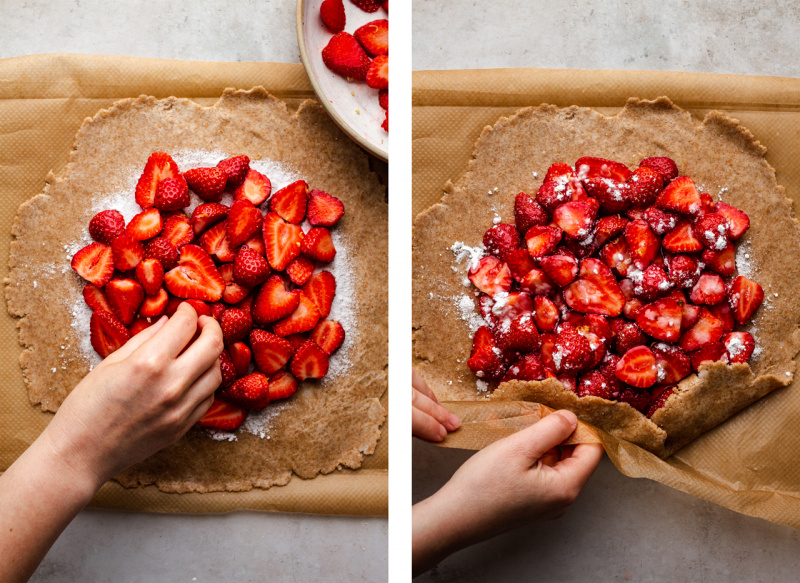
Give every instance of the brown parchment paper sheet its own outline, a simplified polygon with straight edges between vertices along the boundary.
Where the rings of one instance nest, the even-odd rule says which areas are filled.
[[[776,170],[778,183],[784,186],[790,200],[800,196],[800,79],[646,71],[605,71],[518,69],[462,71],[418,71],[413,74],[413,209],[415,216],[441,199],[446,182],[456,180],[466,169],[476,141],[484,127],[522,107],[547,103],[563,107],[573,105],[591,107],[609,116],[618,112],[630,96],[652,100],[664,94],[700,122],[709,111],[717,109],[739,120],[767,149],[766,159]],[[627,476],[648,478],[745,514],[800,529],[800,391],[796,381],[788,387],[777,390],[683,448],[665,461],[641,448],[592,428],[616,467]],[[494,402],[478,402],[461,409],[463,404],[447,403],[468,415],[469,421],[443,443],[447,446],[477,450],[540,418],[518,401],[497,408]],[[474,411],[476,406],[492,406],[485,412]]]
[[[67,162],[76,133],[84,119],[119,100],[141,95],[186,97],[206,106],[214,104],[227,87],[246,89],[261,85],[294,110],[305,100],[316,96],[301,64],[192,62],[120,57],[66,55],[57,54],[23,57],[0,60],[0,206],[0,231],[11,240],[11,226],[19,205],[42,191],[49,170],[58,175]],[[193,513],[224,512],[239,509],[357,515],[387,515],[388,503],[388,423],[384,423],[374,455],[366,456],[360,470],[341,470],[306,481],[295,476],[286,486],[240,492],[167,494],[152,486],[127,490],[114,482],[106,484],[93,499],[91,506],[123,510]],[[35,439],[53,416],[30,404],[18,361],[20,351],[14,319],[4,309],[0,321],[0,372],[4,381],[0,388],[0,471],[4,471]],[[8,276],[8,242],[0,246],[0,280]],[[386,408],[388,401],[385,394],[380,403]]]

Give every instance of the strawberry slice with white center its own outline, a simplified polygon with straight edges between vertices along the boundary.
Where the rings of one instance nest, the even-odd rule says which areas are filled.
[[[307,183],[303,180],[298,180],[275,192],[270,200],[270,210],[276,213],[287,222],[294,224],[299,224],[305,216],[309,197],[309,188]]]
[[[659,250],[660,244],[658,237],[654,234],[645,220],[641,219],[637,219],[627,224],[625,228],[624,235],[628,248],[629,253],[634,265],[642,270],[652,263],[656,256]]]
[[[615,238],[624,233],[625,226],[628,224],[629,220],[618,215],[614,215],[600,218],[595,225],[595,243],[598,247],[602,247],[605,243]]]
[[[542,296],[537,296],[533,298],[534,306],[533,318],[537,329],[543,332],[553,332],[557,327],[559,320],[559,312],[557,307],[549,298]]]
[[[307,205],[307,220],[313,226],[319,226],[330,227],[336,224],[340,220],[344,213],[344,205],[339,199],[321,190],[311,189]]]
[[[101,288],[109,282],[114,272],[114,265],[112,247],[102,243],[94,242],[76,252],[72,259],[71,264],[72,269],[85,280]]]
[[[330,313],[336,290],[336,283],[335,278],[329,271],[322,271],[311,276],[307,282],[302,288],[302,293],[314,303],[319,311],[322,318],[326,318]]]
[[[552,254],[562,237],[562,232],[559,227],[549,226],[534,226],[529,229],[525,235],[526,245],[530,256],[534,258],[546,256]]]
[[[627,276],[630,267],[633,261],[628,250],[628,246],[623,236],[618,238],[606,244],[599,252],[599,256],[607,266],[619,275],[623,277]]]
[[[733,281],[728,292],[728,301],[733,310],[734,316],[736,320],[740,325],[748,322],[761,304],[764,297],[764,293],[762,287],[757,283],[743,276],[738,276]]]
[[[242,200],[234,201],[230,208],[226,222],[227,228],[227,236],[231,246],[237,247],[243,243],[257,232],[262,222],[262,214],[249,200],[243,199]]]
[[[662,298],[644,306],[639,310],[636,316],[636,323],[646,333],[655,338],[669,342],[675,342],[679,340],[680,336],[682,313],[682,308],[674,298]]]
[[[724,202],[718,202],[715,206],[715,211],[725,217],[728,222],[728,232],[730,239],[735,240],[739,239],[748,229],[750,225],[750,221],[748,215],[735,207]]]
[[[623,382],[638,388],[646,388],[650,387],[656,383],[658,379],[658,371],[655,357],[652,351],[645,346],[637,346],[627,351],[616,365],[615,372],[616,377]]]
[[[114,263],[114,267],[120,271],[129,271],[135,269],[144,257],[145,253],[144,248],[140,242],[125,235],[121,235],[115,239],[111,246]]]
[[[287,266],[285,271],[289,278],[295,285],[300,286],[304,285],[314,272],[314,263],[305,257],[300,256],[291,261]]]
[[[506,263],[492,256],[485,256],[479,260],[477,264],[469,270],[468,276],[473,285],[481,291],[492,296],[501,292],[507,292],[511,289],[512,279],[510,269]]]
[[[112,310],[110,305],[109,305],[103,289],[98,287],[91,283],[87,283],[82,290],[82,294],[87,305],[92,311],[103,310],[111,312]]]
[[[289,316],[297,309],[302,291],[296,289],[287,291],[286,285],[280,275],[272,275],[261,287],[253,303],[251,310],[254,323],[258,326],[262,326]]]
[[[234,261],[236,254],[236,248],[231,243],[228,235],[227,220],[215,225],[209,229],[200,237],[199,242],[200,246],[210,255],[222,263],[226,263]]]
[[[257,368],[267,375],[272,375],[281,369],[287,364],[294,353],[294,348],[290,342],[281,337],[261,329],[255,329],[250,334],[250,343]]]
[[[755,342],[751,333],[738,331],[728,333],[722,338],[722,342],[727,352],[728,358],[730,363],[746,363],[750,358],[755,348]]]
[[[536,267],[536,265],[526,249],[516,249],[507,255],[505,260],[511,272],[512,277],[515,281],[520,282],[528,272]]]
[[[309,339],[313,341],[323,349],[329,355],[334,353],[342,344],[345,338],[345,332],[343,326],[338,322],[333,320],[321,319],[311,333]]]
[[[304,234],[301,227],[284,221],[277,213],[271,212],[266,215],[263,224],[263,235],[266,252],[266,256],[271,267],[277,271],[283,271],[290,262],[300,254]]]
[[[571,201],[561,205],[553,211],[553,220],[558,227],[563,231],[566,236],[574,240],[584,240],[591,235],[592,230],[598,210],[598,203],[593,199],[585,199],[587,200]]]
[[[682,176],[676,178],[667,185],[655,201],[655,206],[662,210],[675,212],[686,215],[696,215],[700,213],[702,208],[702,203],[700,195],[693,180],[688,177]]]
[[[705,345],[692,354],[691,361],[695,371],[700,372],[700,366],[706,363],[721,362],[725,364],[729,364],[729,357],[725,347],[722,342],[714,342]]]
[[[200,235],[207,229],[217,224],[226,219],[229,209],[226,205],[213,202],[198,205],[193,212],[190,221],[193,230],[196,235]]]
[[[708,272],[702,274],[693,288],[690,294],[689,299],[695,304],[701,304],[714,305],[723,301],[726,295],[726,291],[724,283],[718,274]]]
[[[687,352],[691,352],[699,349],[708,344],[719,341],[723,334],[723,326],[719,319],[712,314],[707,308],[703,307],[700,310],[700,314],[695,324],[688,331],[684,332],[679,341],[680,348]]]
[[[582,157],[575,162],[575,170],[579,179],[583,180],[587,178],[609,178],[620,182],[624,182],[630,177],[631,173],[630,169],[625,165],[621,163],[596,157]]]
[[[551,280],[559,286],[563,287],[569,284],[574,280],[578,273],[579,268],[577,259],[573,257],[564,255],[554,255],[545,257],[540,260],[540,266],[547,276]]]
[[[159,288],[155,294],[145,296],[140,305],[138,312],[139,316],[146,318],[152,318],[162,316],[166,311],[169,300],[169,294],[163,288]]]
[[[181,248],[177,266],[166,273],[164,279],[168,291],[179,298],[188,298],[214,302],[220,299],[225,289],[225,284],[212,259],[202,248],[195,245],[186,245]]]
[[[530,270],[520,282],[520,286],[521,290],[528,293],[533,296],[548,295],[553,292],[556,288],[555,284],[549,279],[543,270],[536,268]]]
[[[728,242],[725,248],[721,250],[711,249],[707,249],[703,252],[702,257],[708,268],[724,277],[732,275],[736,269],[735,260],[735,256],[736,250],[733,243]]]
[[[169,217],[164,223],[162,234],[177,250],[184,245],[192,242],[194,238],[194,232],[189,218],[181,213]]]
[[[172,157],[163,152],[154,152],[149,157],[146,163],[144,170],[137,183],[135,191],[135,198],[136,202],[141,208],[146,209],[153,207],[158,186],[164,179],[173,179],[185,183],[185,181]]]
[[[271,181],[264,175],[250,167],[242,184],[237,187],[234,191],[234,201],[243,200],[248,200],[255,206],[259,206],[269,198],[271,191]]]
[[[155,295],[161,287],[164,279],[164,272],[162,264],[159,260],[150,258],[142,260],[136,267],[136,277],[143,288],[146,295]]]
[[[389,83],[389,59],[388,55],[379,55],[374,58],[366,74],[366,82],[367,86],[374,89],[383,90],[388,89]]]
[[[300,250],[302,254],[310,259],[324,263],[329,263],[335,258],[336,250],[329,230],[323,227],[314,227],[307,232],[302,240]]]
[[[698,252],[704,249],[703,244],[696,234],[690,222],[682,218],[677,224],[675,228],[664,236],[662,243],[663,248],[673,253],[689,253]]]
[[[298,306],[291,315],[284,319],[277,322],[273,325],[273,332],[279,336],[285,336],[309,331],[313,329],[321,318],[321,314],[315,303],[305,295],[301,294],[299,300]]]
[[[225,431],[233,431],[239,428],[246,419],[248,412],[243,408],[223,400],[216,396],[212,404],[203,416],[197,423],[198,426]]]
[[[625,299],[610,269],[601,260],[594,258],[587,258],[582,261],[578,278],[564,290],[564,299],[571,309],[584,313],[590,313],[608,316],[616,316],[620,314],[625,303]]]
[[[691,359],[678,347],[670,344],[658,343],[651,348],[656,360],[659,378],[658,382],[662,384],[673,384],[678,382],[687,376],[691,373]]]
[[[290,363],[290,371],[298,380],[315,379],[319,379],[323,377],[327,374],[329,366],[328,356],[323,349],[310,340],[308,340],[301,345],[297,350]]]
[[[298,380],[287,371],[281,370],[276,373],[269,378],[269,395],[270,401],[287,398],[293,395],[299,386]]]
[[[353,35],[359,42],[368,54],[373,57],[388,54],[389,46],[389,21],[386,19],[378,19],[362,26],[355,31]]]
[[[158,209],[150,208],[134,216],[126,227],[125,234],[131,238],[141,241],[153,238],[161,232],[163,227],[162,217]]]
[[[225,283],[225,290],[223,293],[222,300],[229,305],[237,304],[246,298],[250,290],[248,287],[241,285],[234,280],[234,266],[230,263],[219,266],[219,272]]]
[[[93,311],[90,321],[90,340],[93,347],[98,354],[104,358],[108,356],[123,346],[130,337],[130,333],[124,325],[113,313],[102,310]]]

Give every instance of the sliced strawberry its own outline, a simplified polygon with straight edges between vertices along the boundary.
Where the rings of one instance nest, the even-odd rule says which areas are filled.
[[[722,323],[707,308],[701,308],[699,316],[695,325],[681,336],[679,343],[680,348],[687,352],[691,352],[711,343],[716,342],[722,337],[723,331]]]
[[[629,184],[625,182],[619,182],[610,178],[594,177],[583,180],[587,194],[598,201],[601,209],[607,213],[615,213],[626,211],[632,205],[631,194],[631,188]]]
[[[143,209],[153,208],[157,189],[160,183],[166,179],[172,179],[180,181],[184,181],[176,163],[169,155],[163,152],[154,152],[149,157],[146,163],[144,170],[137,183],[135,191],[135,199],[137,204]]]
[[[602,247],[605,243],[615,238],[624,233],[625,226],[629,223],[628,219],[616,215],[603,217],[598,220],[595,227],[595,243],[598,247]]]
[[[741,332],[732,332],[725,335],[722,339],[722,343],[727,351],[728,359],[730,363],[746,363],[750,358],[755,348],[755,342],[751,333]]]
[[[701,203],[701,210],[696,218],[699,218],[707,214],[713,213],[715,209],[715,204],[712,196],[708,193],[700,193]]]
[[[645,414],[650,407],[652,400],[650,393],[646,390],[638,390],[634,388],[629,388],[627,387],[621,390],[617,398],[619,402],[626,403],[641,413]]]
[[[634,289],[634,293],[636,298],[644,302],[649,302],[665,295],[674,285],[669,279],[665,271],[652,263],[637,279]]]
[[[330,227],[337,223],[344,214],[344,205],[339,199],[323,191],[313,189],[308,193],[307,214],[307,219],[312,226],[321,226]]]
[[[750,221],[748,215],[742,211],[724,202],[718,202],[715,207],[716,212],[720,214],[726,218],[728,222],[729,237],[733,240],[739,239],[748,229],[750,225]]]
[[[182,214],[176,214],[168,218],[165,222],[161,235],[167,239],[176,249],[180,249],[183,245],[191,243],[194,238],[194,232],[189,218]]]
[[[733,311],[729,304],[725,302],[720,303],[712,306],[707,306],[708,310],[716,317],[719,319],[722,325],[724,334],[730,332],[734,329],[735,323]]]
[[[302,256],[294,259],[288,264],[285,271],[289,278],[295,285],[300,286],[304,285],[314,272],[314,264],[309,260]]]
[[[599,255],[600,259],[611,269],[617,274],[623,277],[627,276],[628,271],[632,264],[632,259],[628,250],[628,246],[624,237],[620,237],[608,243],[600,250]]]
[[[649,207],[644,212],[642,217],[648,224],[653,232],[657,235],[662,236],[674,229],[678,225],[679,216],[675,214],[665,212],[655,207]]]
[[[269,265],[263,257],[248,247],[243,245],[238,251],[233,264],[233,278],[240,286],[252,287],[263,283],[269,276],[271,272]]]
[[[383,109],[388,111],[389,95],[388,90],[380,90],[379,93],[379,104]]]
[[[214,302],[221,298],[225,288],[225,283],[216,268],[210,256],[201,248],[195,245],[186,245],[181,248],[179,260],[177,266],[166,273],[164,279],[168,291],[177,297],[197,299]]]
[[[696,235],[690,222],[686,220],[680,220],[674,229],[665,235],[662,241],[662,246],[668,251],[675,253],[691,253],[700,251],[704,248],[702,243]]]
[[[655,358],[652,351],[645,346],[637,346],[627,351],[616,365],[615,374],[618,379],[625,383],[638,388],[648,388],[657,382],[658,372]]]
[[[207,229],[226,219],[229,209],[226,205],[210,202],[197,206],[193,212],[190,220],[193,230],[196,235],[200,235]]]
[[[244,242],[243,245],[248,247],[257,253],[262,257],[266,258],[266,250],[263,239],[263,236],[261,232],[258,232]]]
[[[614,399],[618,395],[619,383],[615,377],[613,384],[608,377],[599,370],[591,370],[579,379],[576,386],[578,397],[584,397],[591,396],[601,398],[608,400]]]
[[[645,220],[638,219],[628,223],[625,228],[624,235],[628,248],[629,253],[634,265],[642,270],[652,263],[658,252],[660,245],[658,237],[654,234]]]
[[[116,238],[111,245],[113,259],[115,268],[120,271],[129,271],[134,269],[144,257],[145,250],[140,242],[125,235]]]
[[[229,387],[237,379],[237,372],[234,364],[227,350],[222,350],[219,358],[220,362],[220,369],[222,377],[221,387]]]
[[[308,184],[302,180],[298,180],[275,192],[270,201],[270,210],[277,213],[281,218],[290,223],[295,224],[299,224],[305,216],[309,197],[309,191]]]
[[[545,370],[541,358],[536,354],[530,353],[522,356],[513,363],[502,378],[501,382],[505,382],[513,380],[530,381],[537,381],[545,378]]]
[[[141,241],[153,238],[161,232],[163,227],[162,217],[158,210],[154,208],[150,208],[134,216],[126,227],[125,234],[130,238]]]
[[[682,312],[681,333],[685,332],[690,329],[696,324],[700,317],[701,310],[701,306],[697,306],[691,303],[685,302],[682,307]],[[714,306],[708,307],[713,308]],[[717,315],[712,312],[712,314]]]
[[[563,287],[569,284],[574,280],[578,273],[579,268],[577,259],[564,255],[551,255],[540,260],[540,266],[550,280],[559,286]]]
[[[387,2],[382,3],[377,0],[351,0],[351,3],[359,7],[362,11],[370,13],[375,12],[380,8],[382,4],[387,6]]]
[[[502,261],[506,261],[507,256],[518,249],[520,244],[520,237],[518,231],[513,225],[500,223],[494,225],[487,230],[483,237],[483,244],[488,254],[497,257]]]
[[[120,212],[115,210],[105,210],[96,214],[91,220],[89,224],[89,232],[94,240],[103,243],[110,244],[125,231],[125,223],[124,218]]]
[[[152,259],[145,259],[136,266],[136,278],[142,286],[146,295],[155,295],[161,287],[164,279],[164,270],[159,260],[150,258]]]
[[[269,403],[269,397],[268,378],[263,374],[259,372],[254,372],[236,380],[232,385],[220,391],[220,395],[223,399],[228,400],[249,410],[260,410],[265,408]]]
[[[309,335],[300,333],[301,334],[293,334],[287,335],[284,339],[288,341],[292,346],[294,351],[307,340],[309,339]]]
[[[194,299],[188,299],[183,302],[193,307],[198,317],[203,315],[207,316],[212,317],[212,311],[210,307],[204,302],[200,300]]]
[[[728,226],[727,219],[721,214],[714,212],[701,216],[694,226],[694,231],[706,248],[721,251],[728,246]]]
[[[231,246],[236,247],[240,245],[257,232],[263,218],[260,211],[248,199],[242,199],[234,201],[230,208],[226,222],[227,228],[227,237]]]
[[[520,282],[530,270],[536,266],[526,249],[516,249],[506,256],[506,262],[511,272],[512,277],[515,281]]]
[[[542,296],[537,296],[533,298],[534,304],[534,309],[533,316],[536,327],[543,332],[553,332],[558,324],[559,320],[559,314],[558,309],[554,303],[546,297]]]
[[[655,206],[666,211],[671,211],[686,215],[696,215],[701,211],[702,205],[700,195],[692,179],[688,177],[683,176],[676,178],[665,187],[655,202]]]
[[[271,375],[275,373],[286,365],[294,353],[294,348],[290,342],[272,333],[259,329],[255,329],[250,334],[250,344],[252,348],[254,358],[258,369],[267,375]]]
[[[556,336],[551,355],[555,368],[556,373],[574,373],[586,369],[591,365],[593,357],[590,342],[574,328],[570,325],[565,323],[561,326]]]
[[[329,229],[322,227],[312,227],[305,235],[302,240],[300,250],[301,254],[311,259],[324,263],[330,263],[335,257],[336,251]]]
[[[183,177],[177,179],[169,178],[163,179],[157,186],[153,201],[153,206],[161,211],[176,211],[182,209],[190,204],[190,200],[188,187]]]
[[[299,386],[298,380],[292,374],[285,370],[280,370],[269,378],[269,391],[270,401],[287,398],[293,395]]]
[[[334,277],[329,271],[322,271],[313,275],[302,288],[302,293],[310,299],[311,299],[318,309],[322,318],[326,318],[330,313],[336,290],[336,282]]]
[[[269,198],[271,191],[271,181],[266,176],[251,168],[247,172],[245,180],[234,190],[234,200],[248,200],[255,206],[259,206]]]
[[[571,201],[563,204],[556,208],[553,213],[553,221],[564,233],[567,237],[576,240],[585,240],[591,233],[598,210],[598,203],[592,199],[585,200]]]
[[[374,89],[383,90],[388,89],[389,83],[389,59],[388,55],[380,55],[375,57],[370,65],[366,75],[366,82],[368,86]]]
[[[541,226],[546,225],[549,221],[547,214],[541,206],[532,198],[524,192],[521,192],[516,195],[514,208],[515,222],[516,226],[520,233],[527,233],[530,228],[534,226]]]
[[[92,313],[90,320],[90,340],[93,347],[98,354],[104,358],[108,356],[123,346],[130,337],[130,333],[124,325],[113,313],[102,310],[97,310]]]
[[[511,321],[507,327],[503,326],[499,327],[495,332],[498,346],[504,351],[514,351],[529,352],[539,348],[539,335],[530,313],[520,315]]]
[[[277,213],[271,212],[266,215],[263,225],[263,236],[266,249],[266,256],[271,267],[278,271],[284,270],[289,263],[300,254],[302,241],[304,236],[301,226],[286,223]]]
[[[633,205],[639,207],[646,207],[652,205],[662,190],[664,185],[664,180],[661,174],[657,171],[651,168],[645,166],[641,166],[632,173],[627,182],[630,186],[630,192],[629,197]]]
[[[236,256],[236,248],[232,245],[228,236],[228,231],[227,220],[215,225],[209,229],[200,237],[199,242],[200,246],[210,255],[219,261],[225,263],[232,262]]]
[[[764,297],[764,293],[762,287],[757,283],[743,276],[738,276],[733,281],[728,292],[728,302],[732,308],[736,320],[740,325],[748,322],[761,304]]]
[[[208,168],[197,168],[189,170],[182,174],[189,188],[205,201],[213,203],[219,202],[225,189],[228,178],[227,173],[217,167],[212,167]]]
[[[225,344],[229,346],[246,338],[249,334],[253,327],[252,317],[249,312],[238,308],[232,308],[225,311],[221,318],[220,325],[222,331]],[[234,358],[232,352],[230,357]]]
[[[584,313],[591,313],[608,316],[616,316],[620,314],[625,303],[625,299],[610,269],[601,260],[594,258],[587,258],[582,261],[578,279],[568,286],[564,291],[564,299],[571,309]]]
[[[102,243],[94,242],[76,252],[72,259],[71,264],[72,269],[84,279],[98,287],[103,287],[113,277],[114,265],[112,247]]]
[[[363,47],[368,54],[373,57],[380,55],[388,55],[389,49],[389,22],[385,19],[378,19],[362,26],[355,31],[354,36]]]
[[[715,273],[706,272],[701,275],[691,292],[689,298],[694,304],[716,305],[725,299],[726,291],[724,283],[720,277]]]
[[[527,231],[525,238],[528,251],[531,257],[537,258],[552,254],[562,237],[562,232],[560,228],[553,226],[534,226]]]
[[[658,382],[662,384],[673,384],[678,382],[690,374],[692,369],[690,358],[678,347],[670,344],[658,343],[652,346],[652,350],[655,357],[658,371]]]
[[[290,371],[298,380],[315,379],[319,379],[323,377],[327,374],[329,366],[328,356],[323,349],[310,340],[308,340],[299,347],[292,358],[290,365]]]
[[[155,294],[145,296],[139,307],[139,316],[149,318],[159,317],[165,313],[169,302],[169,294],[163,288],[159,288]]]
[[[369,57],[355,38],[347,32],[342,31],[332,37],[322,51],[322,58],[327,68],[334,73],[346,78],[362,81],[366,80],[367,72],[371,63]]]
[[[152,326],[154,324],[147,318],[141,317],[137,317],[128,328],[131,337],[132,337]]]
[[[312,330],[321,318],[321,314],[316,304],[304,294],[300,294],[298,306],[291,315],[277,322],[273,326],[273,330],[276,335],[283,336],[300,333]]]
[[[493,380],[501,378],[506,370],[502,355],[502,351],[496,346],[495,340],[490,330],[486,327],[482,325],[476,332],[473,338],[473,344],[470,357],[467,362],[468,368],[477,376],[484,379]]]
[[[639,167],[647,167],[659,172],[662,176],[665,182],[672,180],[678,177],[678,169],[676,163],[671,158],[665,157],[651,157],[640,160]]]
[[[574,191],[571,187],[570,183],[562,180],[551,180],[543,182],[537,192],[535,201],[545,212],[552,213],[561,205],[572,200]]]
[[[637,298],[632,298],[634,299],[627,300],[623,308],[623,315],[627,318],[631,319],[635,319],[639,311],[644,305],[642,301]]]
[[[198,426],[225,431],[233,431],[239,428],[245,420],[248,414],[246,410],[241,407],[227,402],[215,396],[212,404],[206,412],[197,423]]]
[[[473,285],[481,291],[492,296],[500,292],[507,292],[510,290],[512,281],[510,270],[507,264],[492,256],[487,256],[480,259],[477,265],[469,270],[468,276]]]
[[[582,180],[589,178],[609,178],[621,182],[625,182],[631,174],[631,172],[626,165],[617,162],[595,157],[582,157],[575,162],[575,170],[578,176]]]
[[[287,290],[283,279],[278,275],[273,275],[263,284],[255,298],[251,309],[254,322],[260,326],[285,318],[293,313],[299,305],[301,290]],[[331,303],[333,298],[331,293]]]
[[[144,250],[144,258],[150,258],[159,260],[165,271],[172,269],[178,263],[178,250],[165,238],[159,236],[148,242]]]
[[[647,412],[646,417],[651,418],[657,411],[665,406],[666,402],[674,393],[676,387],[669,387],[657,394],[657,397],[655,393],[653,395],[653,400]]]
[[[714,342],[705,345],[692,354],[691,360],[693,369],[698,372],[702,364],[712,362],[722,362],[726,364],[729,362],[729,357],[725,347],[722,342]]]
[[[627,210],[625,214],[631,221],[640,219],[644,220],[645,216],[645,209],[639,208],[640,207],[635,207]]]
[[[346,25],[346,17],[343,0],[323,0],[320,6],[320,16],[325,25],[334,33],[343,31]]]
[[[725,248],[721,250],[711,249],[707,249],[703,252],[702,257],[708,268],[720,275],[724,277],[732,275],[736,269],[735,258],[736,250],[733,243],[728,242]]]
[[[644,332],[655,338],[669,342],[675,342],[679,340],[680,336],[682,313],[682,308],[674,298],[662,298],[644,306],[639,310],[636,316],[636,323]]]
[[[244,155],[241,155],[223,160],[218,163],[216,167],[224,172],[227,176],[226,188],[232,190],[238,188],[244,181],[248,175],[250,160],[248,156]]]
[[[87,283],[82,290],[82,294],[86,304],[92,311],[103,310],[111,312],[112,310],[108,302],[103,289],[98,287],[91,283]]]
[[[311,333],[310,339],[318,345],[329,355],[334,353],[342,344],[345,338],[345,333],[344,329],[340,323],[333,320],[321,319]]]
[[[520,286],[521,290],[533,296],[548,295],[556,290],[556,286],[547,276],[543,270],[535,268],[530,270],[520,282]]]
[[[669,258],[668,263],[670,280],[680,289],[686,289],[693,288],[696,284],[701,274],[700,266],[695,258],[685,255],[676,255]]]

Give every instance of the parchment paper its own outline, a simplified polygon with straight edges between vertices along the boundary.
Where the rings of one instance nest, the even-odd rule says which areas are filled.
[[[215,103],[226,87],[245,88],[262,85],[293,109],[306,99],[315,97],[301,64],[191,62],[102,56],[43,55],[0,60],[0,195],[4,203],[0,208],[0,230],[10,241],[11,225],[20,204],[41,191],[50,169],[57,175],[66,163],[76,133],[84,119],[120,99],[145,94],[161,98],[171,96],[190,98],[205,106]],[[199,513],[242,509],[360,515],[386,515],[388,502],[388,424],[384,423],[375,454],[366,457],[359,471],[342,470],[307,481],[294,477],[287,486],[230,493],[166,494],[153,487],[126,489],[115,483],[106,483],[90,505],[123,510]],[[18,362],[20,351],[14,319],[3,309],[0,324],[0,372],[4,381],[0,387],[0,471],[4,471],[31,444],[53,416],[30,405]],[[0,278],[8,275],[8,243],[0,245]],[[387,407],[386,394],[381,403]]]
[[[800,195],[800,79],[680,73],[674,72],[506,69],[473,71],[420,71],[413,75],[413,207],[415,215],[440,200],[446,181],[457,179],[465,170],[475,142],[483,128],[523,107],[542,104],[590,106],[605,114],[615,114],[630,96],[651,100],[665,94],[700,121],[709,110],[718,109],[741,121],[768,150],[766,156],[791,200]],[[778,390],[702,436],[665,461],[639,447],[594,430],[615,466],[627,476],[648,478],[743,513],[800,529],[800,391],[796,383]],[[476,450],[539,418],[514,403],[471,419],[442,445]]]

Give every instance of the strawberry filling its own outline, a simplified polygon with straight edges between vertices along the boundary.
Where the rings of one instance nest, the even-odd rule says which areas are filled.
[[[485,325],[477,330],[467,365],[476,376],[486,381],[536,381],[555,377],[581,398],[591,397],[626,403],[648,417],[658,411],[677,390],[676,383],[709,363],[747,363],[757,347],[752,334],[734,328],[749,323],[765,297],[761,285],[736,273],[736,241],[746,233],[750,223],[746,213],[699,191],[690,177],[680,176],[676,163],[667,157],[645,158],[633,172],[620,162],[584,156],[573,167],[563,163],[553,163],[535,196],[520,192],[514,199],[514,224],[495,223],[484,233],[482,254],[471,263],[469,274]]]

